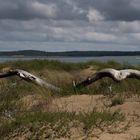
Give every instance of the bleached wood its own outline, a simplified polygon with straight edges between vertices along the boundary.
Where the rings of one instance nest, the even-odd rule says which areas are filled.
[[[76,87],[83,87],[88,85],[92,83],[105,77],[109,77],[113,79],[114,81],[119,82],[127,78],[133,78],[140,79],[140,71],[138,70],[130,69],[118,70],[110,68],[106,69],[103,69],[99,71],[98,71],[91,76],[86,79],[79,82],[77,82],[73,81],[73,86]]]
[[[49,88],[50,89],[57,91],[61,91],[59,90],[61,89],[53,85],[38,77],[24,70],[18,69],[12,69],[2,72],[0,72],[0,78],[2,78],[16,75],[25,80],[26,81],[34,83],[40,86],[44,86]]]

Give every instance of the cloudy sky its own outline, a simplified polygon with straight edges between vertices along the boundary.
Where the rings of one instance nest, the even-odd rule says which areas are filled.
[[[37,50],[54,51],[86,50],[114,50],[127,51],[140,50],[140,0],[0,0],[0,51],[18,50],[33,49]]]

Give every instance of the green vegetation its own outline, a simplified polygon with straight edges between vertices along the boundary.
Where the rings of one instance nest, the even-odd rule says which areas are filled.
[[[85,68],[86,64],[82,63],[74,64],[76,63],[66,63],[58,61],[52,60],[53,61],[45,60],[40,60],[36,59],[38,60],[34,59],[36,60],[22,61],[11,61],[3,63],[1,63],[0,68],[9,67],[18,68],[25,69],[29,71],[33,71],[32,70],[40,72],[40,70],[48,69],[51,70],[51,69],[56,70],[63,70],[68,71],[77,70],[83,68]]]
[[[88,129],[93,126],[100,127],[101,127],[102,123],[106,123],[107,125],[111,124],[116,121],[122,121],[124,120],[124,116],[120,113],[116,111],[117,112],[112,113],[108,111],[99,112],[95,111],[94,111],[90,113],[85,114],[87,113],[83,114],[81,114],[83,113],[79,114],[80,118],[80,121],[84,123],[85,125],[85,129]]]
[[[62,128],[62,127],[66,127],[67,130],[65,131],[68,131],[68,126],[71,122],[78,121],[79,123],[83,123],[84,127],[84,128],[86,131],[90,129],[92,127],[97,127],[101,129],[101,128],[102,123],[106,123],[104,124],[109,125],[117,121],[119,122],[124,120],[124,116],[118,112],[115,112],[113,113],[105,111],[101,112],[94,111],[90,113],[81,113],[77,114],[74,112],[71,113],[67,112],[42,112],[26,113],[16,116],[15,115],[15,119],[9,122],[4,123],[0,128],[0,138],[18,128],[28,127],[32,127],[32,131],[36,131],[36,129],[34,127],[36,123],[45,124],[51,124],[51,128],[52,127],[57,124],[57,128],[59,132]]]
[[[53,84],[62,88],[63,90],[59,93],[53,93],[53,92],[48,90],[48,89],[41,88],[32,84],[19,79],[19,77],[11,77],[3,79],[1,79],[0,84],[0,112],[1,112],[5,109],[11,110],[11,108],[15,108],[16,101],[20,99],[22,97],[26,95],[33,94],[39,94],[47,98],[50,94],[54,96],[64,96],[76,94],[98,94],[109,95],[121,93],[130,96],[133,94],[140,94],[140,89],[139,91],[140,84],[139,80],[135,79],[126,79],[126,80],[119,83],[114,82],[113,80],[109,78],[105,78],[94,83],[85,88],[79,89],[75,92],[72,86],[72,80],[76,80],[83,79],[83,75],[79,75],[79,72],[92,66],[93,67],[93,71],[105,68],[112,68],[119,69],[128,68],[132,68],[140,70],[140,66],[122,65],[113,61],[110,61],[106,63],[104,63],[92,61],[84,63],[80,63],[76,64],[72,63],[63,63],[58,61],[38,60],[31,60],[29,61],[15,61],[11,62],[1,63],[0,68],[1,69],[9,67],[16,68],[24,69],[44,79]],[[123,102],[119,100],[121,99],[115,99],[113,104],[116,102]],[[112,87],[112,91],[108,90],[110,85]],[[87,72],[87,76],[89,76],[88,74]]]
[[[120,96],[117,97],[111,100],[111,106],[110,104],[111,108],[113,106],[120,105],[124,103],[124,98],[123,98]]]
[[[84,124],[84,129],[87,130],[94,126],[99,128],[102,123],[111,124],[116,121],[122,121],[124,118],[124,116],[118,112],[113,113],[106,111],[99,112],[95,110],[95,111],[88,113],[82,113],[76,114],[75,112],[69,113],[71,112],[43,112],[38,107],[33,110],[29,111],[20,111],[17,102],[24,97],[28,95],[42,95],[43,99],[49,102],[52,98],[58,98],[61,96],[65,96],[77,94],[102,94],[106,96],[121,93],[125,96],[131,96],[135,94],[140,95],[140,84],[139,80],[133,79],[128,79],[119,83],[115,83],[111,78],[105,78],[96,82],[85,88],[80,89],[75,92],[72,86],[72,80],[79,80],[83,79],[82,72],[92,66],[91,72],[93,69],[93,71],[105,68],[112,68],[119,69],[128,68],[132,68],[140,70],[140,65],[135,66],[131,66],[126,64],[122,65],[113,61],[111,61],[104,63],[92,61],[84,63],[80,63],[76,64],[72,63],[63,63],[58,61],[38,60],[31,60],[29,61],[17,61],[1,63],[0,69],[12,67],[13,68],[17,68],[24,69],[36,75],[57,86],[61,87],[62,91],[59,93],[55,93],[45,88],[40,87],[24,81],[15,76],[16,77],[11,77],[0,79],[0,134],[1,138],[7,135],[14,130],[18,128],[27,127],[31,126],[35,129],[37,123],[50,123],[52,126],[58,122],[60,122],[56,129],[54,130],[59,131],[64,125],[68,130],[69,122],[76,121],[80,122]],[[119,104],[123,104],[123,99],[118,97],[112,100],[112,107]],[[109,86],[112,86],[112,91],[109,90]],[[83,74],[90,76],[88,72]],[[65,130],[63,134],[67,133]]]

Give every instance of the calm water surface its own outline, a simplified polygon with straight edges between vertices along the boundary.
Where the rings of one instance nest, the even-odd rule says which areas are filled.
[[[92,60],[98,61],[105,62],[112,60],[113,60],[120,63],[138,64],[140,64],[140,56],[106,56],[102,57],[0,57],[0,62],[12,61],[19,60],[29,60],[36,59],[40,59],[45,60],[43,59],[52,60],[58,60],[62,62],[72,62],[76,63],[81,62],[86,62]]]

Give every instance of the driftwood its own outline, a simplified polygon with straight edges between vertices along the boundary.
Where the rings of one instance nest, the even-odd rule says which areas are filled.
[[[114,81],[119,82],[127,78],[133,78],[140,79],[140,71],[138,70],[131,69],[117,70],[109,68],[110,69],[103,69],[99,71],[98,71],[94,74],[86,79],[79,82],[77,82],[73,81],[73,87],[77,88],[80,87],[84,87],[92,83],[105,77],[109,77],[113,79]],[[52,90],[59,91],[60,91],[60,88],[57,87],[38,77],[24,70],[18,69],[10,69],[8,70],[7,70],[0,72],[0,78],[3,78],[16,75],[25,80],[26,81],[34,83],[40,86],[46,87]]]
[[[52,90],[59,91],[60,91],[60,88],[57,87],[49,83],[42,79],[41,79],[34,75],[26,71],[19,69],[11,69],[1,72],[0,73],[0,78],[1,78],[17,75],[18,76],[26,81],[34,83],[40,86],[43,86],[48,88]]]
[[[94,74],[86,79],[79,82],[77,82],[73,81],[73,86],[77,88],[82,87],[84,87],[92,83],[105,77],[109,77],[113,79],[114,81],[119,82],[127,78],[133,78],[140,79],[140,71],[138,70],[131,69],[117,70],[109,68],[110,69],[103,69],[99,71],[98,71]]]

